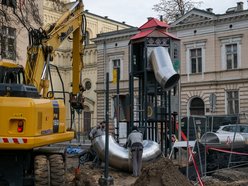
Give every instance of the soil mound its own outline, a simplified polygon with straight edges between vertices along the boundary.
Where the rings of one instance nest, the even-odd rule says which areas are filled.
[[[172,161],[169,159],[164,157],[160,157],[157,161],[152,162],[142,169],[142,173],[141,175],[132,186],[151,186],[149,185],[156,186],[177,186],[181,185],[188,186],[192,186],[192,185],[188,179],[174,166]]]

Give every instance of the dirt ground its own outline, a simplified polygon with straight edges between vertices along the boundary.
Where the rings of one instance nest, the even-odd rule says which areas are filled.
[[[98,186],[99,184],[98,182],[100,178],[104,176],[104,165],[100,168],[96,168],[92,166],[92,162],[88,162],[84,165],[80,165],[80,169],[78,170],[76,169],[78,165],[78,159],[74,156],[75,157],[71,157],[67,158],[67,174],[66,176],[67,180],[67,184],[65,185],[72,186]],[[110,167],[109,168],[109,177],[113,177],[114,185],[119,186],[130,186],[135,182],[137,178],[131,176],[131,173],[129,173],[114,169]]]
[[[156,161],[151,163],[142,169],[142,173],[140,177],[138,178],[134,184],[136,186],[178,186],[183,184],[183,186],[190,186],[192,185],[189,181],[178,169],[172,162],[172,161],[167,158],[163,157],[162,157]]]
[[[137,178],[138,177],[132,177],[132,173],[125,172],[111,168],[109,168],[109,177],[112,177],[115,186],[151,186],[149,185],[156,186],[179,186],[182,182],[184,186],[188,186],[192,185],[183,174],[181,174],[179,170],[173,165],[172,161],[166,158],[162,157],[161,158],[143,167],[141,176]],[[75,157],[69,157],[67,163],[67,185],[88,186],[95,186],[99,185],[98,182],[99,178],[104,175],[104,167],[100,168],[93,168],[91,162],[86,163],[85,165],[81,165],[79,171],[75,173],[77,165],[78,159]]]
[[[186,186],[199,185],[196,181],[194,182],[190,181],[178,170],[178,166],[172,163],[172,161],[164,157],[162,157],[157,160],[143,167],[141,176],[137,178],[138,177],[132,177],[132,173],[125,172],[118,170],[109,167],[109,178],[113,178],[113,185],[116,186]],[[91,161],[83,165],[81,165],[79,170],[77,170],[78,163],[78,159],[75,155],[67,158],[67,172],[66,177],[67,181],[66,185],[71,186],[98,186],[99,178],[104,177],[104,167],[98,168],[94,168]],[[248,186],[248,168],[224,169],[217,171],[210,176],[203,177],[202,180],[205,186]]]
[[[205,183],[205,186],[247,186],[248,184],[248,178],[247,176],[248,172],[248,168],[246,167],[242,167],[244,168],[235,168],[225,169],[219,170],[212,174],[211,176],[203,178],[203,182]]]

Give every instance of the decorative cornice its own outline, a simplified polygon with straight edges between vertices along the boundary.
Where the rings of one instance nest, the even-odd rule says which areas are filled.
[[[219,15],[214,15],[213,19],[209,20],[205,20],[196,22],[190,22],[182,24],[180,24],[180,22],[175,21],[177,22],[172,23],[170,28],[169,29],[170,33],[171,32],[188,29],[191,28],[199,28],[205,26],[215,26],[223,24],[231,23],[240,21],[247,20],[248,18],[248,10],[244,10],[244,11]],[[197,16],[199,15],[199,10],[193,10],[191,13],[192,16],[194,13],[194,11]],[[181,19],[181,21],[182,19],[187,16],[184,16]]]
[[[96,68],[97,67],[97,63],[93,63],[87,64],[89,63],[84,63],[84,69],[89,68]]]
[[[211,80],[201,81],[181,82],[180,86],[181,85],[183,87],[189,87],[196,86],[194,87],[201,86],[207,86],[218,85],[234,83],[246,83],[247,81],[247,77],[241,78],[240,77],[236,79],[227,79],[221,80],[223,79],[217,80]],[[206,72],[203,74],[209,74],[207,75],[214,74],[211,76],[215,76],[216,74],[225,73],[231,70],[220,70],[222,71]],[[232,71],[237,71],[241,72],[245,74],[247,74],[246,71],[248,72],[248,68],[244,68],[235,70]],[[187,76],[187,74],[181,74],[181,79],[185,79]],[[192,76],[194,76],[193,74]]]
[[[125,29],[111,32],[99,34],[96,36],[98,37],[91,40],[96,43],[97,44],[98,44],[104,41],[116,41],[122,39],[126,39],[131,37],[137,33],[138,32],[138,28],[137,27],[133,27],[131,28]]]
[[[86,100],[84,101],[90,104],[90,105],[94,105],[95,103],[95,101],[91,99],[90,99],[87,97],[83,98]]]
[[[97,17],[97,18],[102,20],[100,21],[109,21],[113,23],[115,23],[119,25],[121,25],[125,27],[134,27],[130,25],[129,25],[124,22],[120,22],[115,20],[110,19],[106,16],[102,16],[89,12],[90,11],[86,9],[84,12],[85,15],[89,17],[93,16],[91,17]]]
[[[238,35],[225,36],[221,36],[217,38],[220,40],[223,40],[233,38],[242,38],[244,34],[238,34]]]
[[[195,40],[184,42],[182,43],[185,45],[189,45],[197,43],[206,43],[207,41],[207,39],[203,39],[199,40]]]
[[[72,70],[72,66],[57,66],[60,72],[61,71],[71,71]],[[53,69],[52,68],[52,70],[53,70]],[[55,70],[54,69],[54,71],[55,71]]]
[[[201,82],[203,81],[199,82],[192,82],[182,83],[180,84],[182,88],[189,87],[205,86],[216,86],[228,84],[233,83],[237,84],[238,83],[245,83],[247,82],[247,78],[243,78],[245,79],[239,79],[221,80],[207,81]]]

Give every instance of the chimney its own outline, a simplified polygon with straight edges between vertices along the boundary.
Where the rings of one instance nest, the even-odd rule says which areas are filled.
[[[211,8],[207,8],[206,11],[212,13],[213,13],[213,9]]]
[[[178,20],[180,16],[181,15],[177,13],[176,15],[175,13],[175,19]]]
[[[237,2],[237,11],[242,11],[243,9],[243,2]]]
[[[160,15],[160,20],[162,23],[163,19],[163,15]]]
[[[148,17],[148,19],[147,17],[148,21],[154,18],[152,17]]]

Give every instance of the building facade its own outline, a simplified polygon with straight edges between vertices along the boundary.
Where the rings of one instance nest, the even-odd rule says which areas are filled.
[[[234,114],[247,113],[248,104],[247,100],[248,94],[248,65],[247,61],[248,55],[247,51],[248,43],[248,10],[243,10],[243,3],[239,2],[236,7],[229,8],[225,14],[214,14],[212,9],[203,10],[193,9],[171,24],[170,32],[177,36],[181,41],[181,65],[180,69],[181,79],[180,85],[181,97],[181,115],[230,115]]]
[[[247,54],[246,50],[248,43],[248,20],[247,22],[248,10],[243,9],[242,3],[237,3],[236,7],[229,8],[225,14],[214,14],[211,9],[205,10],[193,9],[175,22],[171,24],[169,31],[171,33],[180,39],[180,82],[178,91],[180,95],[180,116],[188,116],[192,115],[211,116],[211,115],[224,117],[237,115],[240,120],[246,119],[247,108],[248,104],[246,100],[248,96],[247,90],[248,86],[247,77],[248,79],[248,65],[246,62]],[[101,34],[94,40],[97,46],[98,54],[98,65],[97,96],[98,108],[97,112],[100,119],[105,117],[105,99],[104,95],[105,85],[105,76],[107,71],[110,76],[110,102],[109,106],[110,114],[110,122],[115,123],[114,106],[116,91],[116,85],[112,81],[112,72],[116,59],[121,62],[120,66],[122,69],[122,63],[128,63],[130,52],[128,49],[128,42],[135,30],[128,29],[123,32],[117,32]],[[125,75],[120,79],[120,93],[124,98],[128,90],[128,77]],[[128,68],[124,64],[123,73],[128,74]]]
[[[121,138],[125,136],[126,132],[126,126],[125,119],[126,121],[126,116],[125,112],[128,105],[125,105],[125,101],[129,92],[129,60],[130,56],[129,46],[130,38],[138,32],[137,27],[116,31],[100,34],[93,40],[97,47],[98,54],[97,55],[97,82],[96,86],[97,102],[97,112],[99,120],[104,120],[106,112],[106,105],[108,105],[109,113],[109,119],[110,125],[112,129],[116,123],[116,106],[117,86],[115,71],[116,67],[119,67],[119,87],[120,109],[120,129],[121,132],[119,137]],[[106,76],[108,72],[109,78],[109,101],[110,102],[106,103]]]
[[[97,111],[98,107],[97,96],[96,89],[97,91],[98,66],[98,50],[95,44],[91,39],[96,37],[97,34],[104,33],[112,31],[121,30],[126,28],[130,28],[131,26],[124,23],[125,22],[120,22],[110,19],[109,20],[107,16],[103,17],[92,13],[87,10],[85,12],[87,23],[86,36],[87,36],[86,40],[86,44],[83,57],[84,64],[84,68],[82,72],[82,82],[86,90],[84,93],[85,99],[84,119],[84,123],[85,127],[89,128],[89,126],[94,126],[98,122],[102,121],[102,118],[98,115]]]
[[[29,43],[28,29],[33,28],[38,28],[41,26],[43,19],[43,6],[42,2],[37,0],[30,2],[17,1],[13,1],[9,0],[10,1],[0,1],[0,13],[1,11],[0,20],[0,61],[7,61],[19,64],[25,66],[26,60],[27,47]],[[16,15],[14,15],[13,10],[15,8]],[[16,16],[17,14],[20,19]]]

